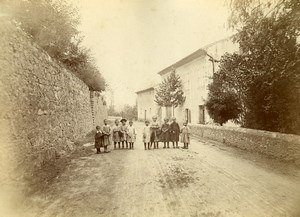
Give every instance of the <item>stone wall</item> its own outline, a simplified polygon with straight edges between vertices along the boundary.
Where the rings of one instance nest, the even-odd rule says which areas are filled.
[[[103,125],[103,123],[104,119],[108,117],[106,103],[103,97],[100,93],[100,92],[95,91],[91,91],[90,94],[92,113],[92,117],[94,129],[98,124],[99,126]]]
[[[11,21],[6,17],[0,17],[0,24],[0,102],[0,167],[1,181],[5,182],[9,180],[14,180],[21,185],[23,180],[31,180],[32,177],[39,175],[38,171],[44,167],[47,163],[54,161],[70,151],[73,147],[74,142],[84,138],[86,134],[94,128],[91,105],[90,92],[88,88],[83,82],[70,72],[65,69],[55,61],[50,58],[48,54],[35,44],[31,40],[28,36]],[[107,114],[105,107],[97,98],[93,98],[94,104],[94,119],[100,122]]]
[[[209,139],[213,140],[232,146],[249,151],[253,152],[257,152],[265,155],[285,161],[290,161],[300,165],[300,136],[257,130],[242,128],[201,125],[190,125],[191,131],[192,134],[200,137]]]

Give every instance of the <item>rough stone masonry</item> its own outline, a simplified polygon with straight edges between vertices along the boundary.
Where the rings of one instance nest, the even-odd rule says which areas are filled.
[[[58,158],[64,153],[68,152],[76,141],[82,139],[86,134],[92,130],[95,124],[99,124],[107,114],[105,105],[101,99],[100,93],[90,92],[88,87],[79,79],[73,74],[64,68],[58,63],[50,58],[49,55],[38,46],[19,28],[8,17],[0,17],[0,45],[1,49],[0,56],[0,139],[0,183],[16,182],[19,187],[33,176],[39,176],[38,172],[47,162],[52,161]]]

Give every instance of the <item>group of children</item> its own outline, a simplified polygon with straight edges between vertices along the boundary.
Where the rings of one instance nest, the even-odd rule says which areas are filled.
[[[151,125],[149,120],[145,121],[145,125],[143,131],[143,140],[145,151],[148,147],[150,150],[153,144],[154,149],[159,149],[159,141],[164,143],[164,148],[169,148],[169,143],[172,142],[174,148],[179,148],[178,144],[180,135],[181,135],[181,141],[184,145],[183,148],[187,149],[190,142],[190,131],[186,121],[180,130],[179,124],[176,122],[176,118],[172,118],[172,123],[169,124],[169,120],[164,118],[164,123],[160,126],[157,121],[157,117],[153,117]],[[100,147],[103,147],[105,154],[109,152],[107,147],[111,144],[111,139],[114,145],[114,149],[125,149],[134,149],[134,144],[136,140],[136,130],[133,125],[133,121],[129,120],[129,125],[126,126],[127,120],[123,118],[119,121],[120,120],[115,120],[115,125],[111,128],[108,123],[107,119],[104,120],[104,124],[102,128],[99,126],[96,127],[95,140],[95,147],[97,151],[97,154],[101,153]]]
[[[109,125],[108,126],[108,121],[106,118],[104,121],[104,127],[103,125],[102,130],[100,126],[96,126],[95,141],[95,147],[97,151],[96,153],[98,154],[101,153],[101,147],[104,147],[104,152],[107,153],[109,152],[107,147],[110,145],[110,141],[111,129]]]
[[[118,148],[120,149],[122,144],[122,149],[124,149],[124,144],[126,145],[126,149],[128,149],[128,145],[129,145],[129,149],[134,149],[134,143],[136,139],[136,131],[134,126],[133,125],[133,121],[130,120],[129,122],[129,126],[126,125],[127,120],[123,118],[120,122],[121,122],[121,125],[119,125],[119,120],[115,120],[115,125],[112,130],[113,137],[112,138],[114,145],[114,149],[116,149],[118,144]]]
[[[97,154],[101,153],[101,147],[104,147],[104,152],[107,153],[109,152],[107,147],[111,144],[111,139],[114,145],[114,149],[117,149],[117,144],[119,149],[120,149],[122,144],[122,149],[124,149],[124,145],[126,145],[126,149],[128,149],[128,144],[130,149],[134,149],[134,143],[136,139],[136,131],[134,127],[133,126],[133,122],[129,120],[129,126],[126,125],[127,120],[125,119],[121,119],[121,121],[115,120],[115,124],[112,128],[108,125],[108,121],[106,118],[104,121],[104,125],[101,130],[100,126],[96,126],[95,141],[95,147],[97,151]]]
[[[170,148],[169,143],[172,142],[173,146],[173,148],[179,148],[178,144],[180,135],[181,135],[181,141],[184,145],[183,148],[187,150],[190,142],[190,130],[186,122],[183,123],[183,127],[180,129],[179,125],[176,121],[176,118],[172,118],[172,121],[169,125],[169,119],[165,118],[164,123],[160,126],[158,122],[157,121],[157,117],[153,117],[152,120],[153,120],[151,124],[148,120],[145,121],[145,125],[143,131],[143,140],[145,151],[148,147],[150,150],[153,144],[154,149],[159,149],[159,143],[160,141],[164,143],[163,149],[164,148]]]

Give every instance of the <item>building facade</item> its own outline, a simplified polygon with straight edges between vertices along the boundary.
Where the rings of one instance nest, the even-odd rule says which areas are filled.
[[[154,116],[158,116],[160,120],[161,115],[161,111],[162,109],[156,104],[155,99],[155,87],[150,87],[136,92],[137,96],[137,104],[138,116],[138,120],[152,120],[150,119]]]
[[[187,121],[193,124],[208,124],[213,122],[209,116],[205,105],[208,95],[208,86],[212,81],[213,73],[218,70],[218,63],[221,57],[226,53],[232,53],[239,50],[238,44],[234,44],[231,37],[213,43],[198,50],[186,57],[169,66],[158,73],[162,79],[164,79],[169,76],[171,72],[175,69],[177,74],[179,75],[182,81],[184,94],[186,98],[185,102],[174,110],[174,115],[173,113],[173,109],[167,108],[156,109],[158,115],[161,120],[166,117],[169,118],[175,116],[179,122]],[[147,117],[147,115],[155,104],[154,99],[155,93],[155,89],[153,86],[152,89],[137,92],[138,96],[138,103],[139,113],[139,117]]]

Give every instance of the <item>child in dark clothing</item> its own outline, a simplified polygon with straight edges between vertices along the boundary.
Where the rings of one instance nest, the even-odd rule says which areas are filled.
[[[161,128],[161,141],[164,142],[164,147],[162,148],[166,148],[166,144],[167,144],[167,148],[169,148],[169,133],[170,125],[168,123],[169,120],[166,117],[164,120],[164,123]]]
[[[102,153],[101,152],[100,148],[103,147],[103,134],[101,130],[99,129],[101,129],[100,126],[96,126],[95,141],[95,147],[97,151],[96,153],[98,154]]]
[[[176,144],[176,148],[179,148],[178,144],[180,132],[180,128],[178,123],[176,122],[176,118],[174,117],[172,118],[173,122],[170,125],[170,140],[171,140],[173,144],[173,148],[175,148],[175,142]]]

